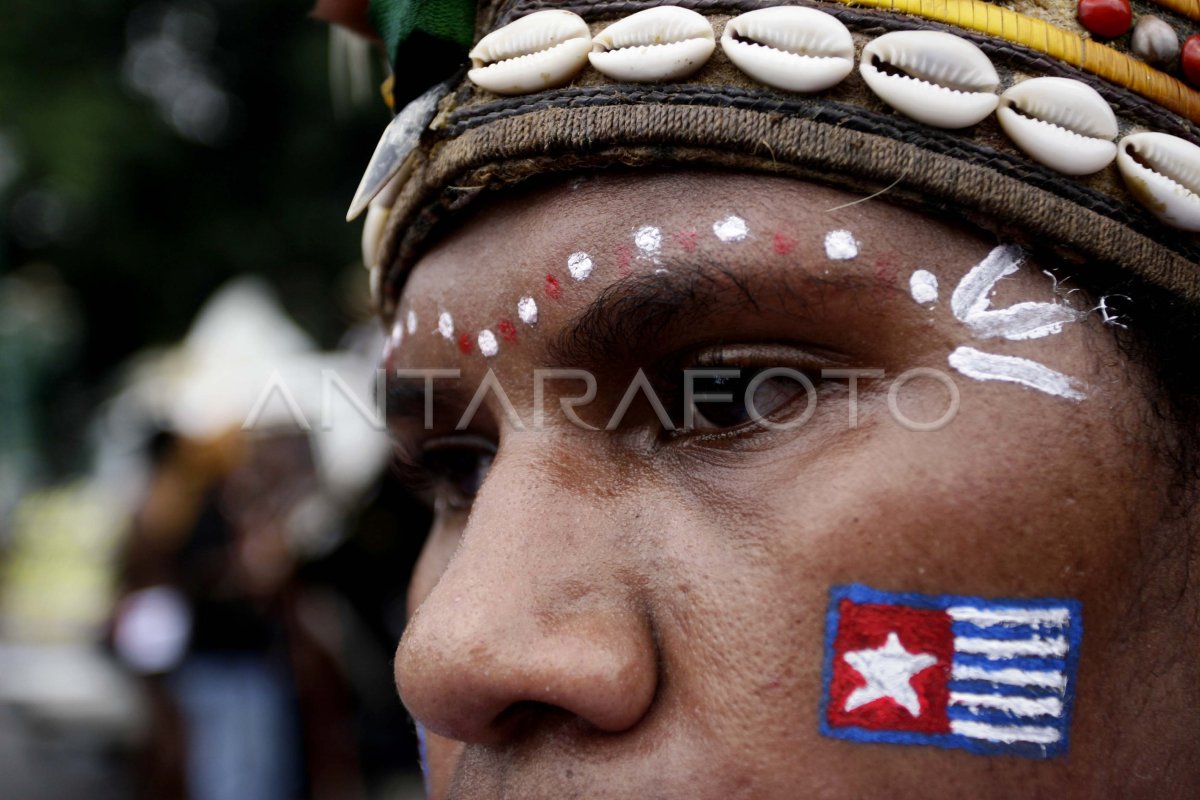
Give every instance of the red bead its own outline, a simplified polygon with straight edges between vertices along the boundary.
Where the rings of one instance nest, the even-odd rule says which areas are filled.
[[[1132,11],[1129,0],[1079,0],[1077,13],[1081,24],[1094,35],[1107,38],[1121,36],[1129,30],[1132,24]]]
[[[1183,72],[1188,81],[1194,85],[1200,87],[1200,35],[1194,35],[1187,38],[1183,45],[1181,53],[1181,63]]]

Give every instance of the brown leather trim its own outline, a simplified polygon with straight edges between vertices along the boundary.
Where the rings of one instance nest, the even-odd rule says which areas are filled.
[[[390,315],[407,271],[427,235],[444,218],[482,194],[544,173],[619,165],[699,165],[783,174],[866,190],[891,186],[889,197],[915,201],[935,211],[948,212],[1009,236],[1034,242],[1044,249],[1057,249],[1079,261],[1094,259],[1121,266],[1200,303],[1198,267],[1183,252],[1196,253],[1192,238],[1170,234],[1157,241],[1128,225],[1132,221],[1111,208],[1108,216],[1028,180],[1030,173],[1006,174],[1001,163],[975,163],[979,154],[961,149],[969,140],[951,136],[959,145],[937,153],[925,143],[848,126],[835,110],[807,116],[720,105],[658,103],[536,108],[514,116],[501,116],[434,145],[430,154],[419,156],[412,178],[399,195],[389,227],[384,263],[392,265],[384,282],[383,312]]]

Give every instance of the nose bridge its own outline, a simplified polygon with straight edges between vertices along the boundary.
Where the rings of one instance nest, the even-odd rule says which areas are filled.
[[[496,461],[478,498],[456,554],[408,624],[397,655],[396,677],[401,696],[411,713],[430,730],[452,739],[487,742],[507,735],[499,719],[513,706],[552,707],[573,715],[604,731],[621,731],[637,723],[652,701],[657,680],[654,640],[635,568],[618,545],[622,514],[617,508],[596,509],[595,499],[576,493],[545,464],[555,459],[533,435],[520,444],[511,443]]]

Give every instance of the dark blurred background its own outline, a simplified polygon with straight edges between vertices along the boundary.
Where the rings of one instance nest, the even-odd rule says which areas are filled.
[[[304,0],[7,1],[0,27],[0,798],[244,797],[408,798],[421,796],[413,732],[391,686],[390,655],[402,629],[404,581],[426,523],[424,512],[394,484],[376,428],[330,425],[319,436],[279,414],[248,432],[213,399],[232,357],[252,397],[277,369],[294,395],[312,394],[313,375],[333,370],[369,402],[379,339],[368,309],[367,277],[359,255],[360,223],[345,224],[344,212],[389,114],[379,96],[383,60],[364,42],[309,18]],[[258,768],[196,747],[215,731],[239,729],[235,718],[201,719],[224,705],[243,710],[261,700],[288,740],[264,755],[284,777],[252,796],[234,773]],[[196,785],[196,770],[230,778],[223,789]],[[209,416],[196,425],[188,408],[203,408]]]

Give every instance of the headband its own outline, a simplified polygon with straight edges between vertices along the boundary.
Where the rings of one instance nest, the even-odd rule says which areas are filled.
[[[394,90],[425,91],[402,108],[382,137],[351,207],[351,218],[365,210],[364,253],[379,310],[390,317],[406,276],[431,234],[482,195],[546,174],[618,166],[695,166],[787,175],[918,204],[935,214],[953,216],[1048,251],[1085,270],[1092,262],[1118,266],[1191,302],[1200,301],[1200,94],[1190,83],[1200,77],[1200,0],[1164,0],[1132,6],[1124,0],[1017,0],[1011,8],[975,0],[793,0],[680,0],[676,7],[638,0],[555,3],[509,0],[467,8],[461,0],[372,0],[372,15],[397,68]]]

